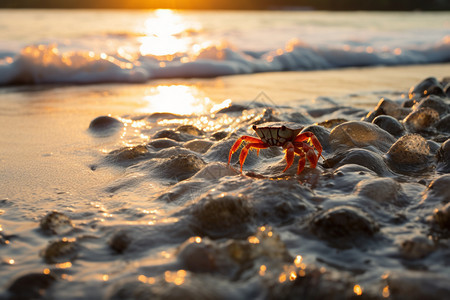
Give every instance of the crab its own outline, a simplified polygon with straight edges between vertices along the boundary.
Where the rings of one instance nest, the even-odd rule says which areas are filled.
[[[319,159],[322,155],[322,147],[316,136],[311,132],[306,132],[299,134],[303,128],[300,124],[292,123],[271,122],[252,126],[259,138],[244,135],[239,138],[230,149],[228,163],[229,165],[232,156],[238,149],[242,142],[248,142],[242,150],[239,157],[240,167],[241,171],[249,150],[253,148],[257,149],[257,153],[259,156],[259,150],[275,146],[282,147],[285,151],[285,155],[287,163],[283,173],[293,164],[295,154],[300,156],[297,170],[297,174],[301,173],[306,165],[306,157],[310,163],[311,168],[316,168]]]

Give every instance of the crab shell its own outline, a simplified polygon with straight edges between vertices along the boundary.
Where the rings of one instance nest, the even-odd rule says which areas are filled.
[[[269,122],[256,125],[252,126],[259,138],[265,143],[271,146],[283,146],[286,142],[291,141],[297,136],[304,127],[303,125],[297,123],[287,122]]]

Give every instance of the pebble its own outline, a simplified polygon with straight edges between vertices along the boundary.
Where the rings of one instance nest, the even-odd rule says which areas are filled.
[[[189,139],[187,138],[179,132],[172,130],[166,129],[162,129],[155,133],[151,138],[154,139],[158,139],[165,138],[180,142],[182,141],[186,141]]]
[[[450,133],[450,114],[449,114],[438,121],[435,126],[438,131],[443,133],[448,134]]]
[[[449,231],[450,233],[450,202],[438,209],[435,209],[433,216],[433,220],[439,225],[441,229],[445,229]]]
[[[209,149],[214,143],[208,140],[204,140],[196,139],[187,142],[183,144],[183,147],[198,153],[206,153]]]
[[[65,234],[71,231],[74,227],[70,218],[64,214],[56,211],[52,211],[40,220],[40,227],[45,233],[49,234],[60,235]]]
[[[355,186],[355,191],[356,195],[366,197],[380,204],[390,204],[399,205],[401,204],[400,195],[402,188],[400,184],[393,179],[388,177],[378,178],[363,180]]]
[[[153,148],[158,149],[162,149],[167,148],[180,146],[181,144],[177,142],[172,139],[166,138],[157,138],[159,139],[154,139],[150,141],[147,145]]]
[[[400,253],[403,258],[413,260],[417,259],[421,259],[427,256],[434,251],[435,247],[433,242],[429,239],[423,236],[418,236],[411,239],[406,240],[401,243],[399,249]]]
[[[450,202],[450,174],[446,174],[437,178],[430,183],[427,188],[424,192],[423,194],[423,198],[426,202],[428,201],[435,202],[439,201],[443,203],[447,203]]]
[[[404,118],[403,122],[405,126],[410,132],[415,133],[430,133],[428,132],[434,133],[435,129],[435,126],[439,120],[439,113],[434,109],[427,107],[417,109]]]
[[[178,127],[177,126],[176,131],[188,134],[193,136],[200,137],[205,135],[205,132],[192,125],[182,125]]]
[[[382,152],[386,152],[395,141],[395,138],[390,134],[376,125],[371,123],[359,121],[350,121],[337,126],[330,132],[330,140],[331,148],[335,151],[345,149],[371,147],[379,150]]]
[[[225,138],[229,135],[229,133],[225,131],[219,131],[214,133],[210,136],[215,140],[217,141],[221,140]]]
[[[437,162],[437,166],[436,170],[443,173],[450,173],[450,138],[443,143],[442,144],[438,150],[436,156]]]
[[[390,175],[391,173],[383,159],[382,156],[374,152],[364,149],[355,148],[344,152],[338,153],[332,157],[328,158],[324,161],[324,165],[328,167],[340,167],[349,164],[354,164],[359,165],[365,167],[379,175]]]
[[[252,209],[244,195],[235,196],[227,194],[222,194],[218,196],[207,195],[203,197],[195,206],[192,213],[194,220],[193,228],[201,236],[205,235],[211,238],[215,239],[223,237],[246,237],[249,232],[253,217],[253,213]]]
[[[389,99],[382,98],[378,103],[378,104],[373,111],[369,112],[363,119],[364,121],[371,122],[377,117],[381,115],[387,115],[392,117],[396,119],[402,119],[407,115],[408,115],[411,110],[407,108],[403,107],[399,104]]]
[[[71,241],[65,238],[55,241],[49,243],[47,247],[40,253],[46,263],[51,264],[62,263],[72,261],[76,259],[78,255],[79,246],[76,241]]]
[[[172,156],[168,158],[162,158],[157,160],[156,163],[149,167],[151,172],[157,174],[157,178],[158,177],[173,179],[177,181],[181,181],[189,178],[206,166],[206,164],[199,156],[192,154],[178,154]]]
[[[9,299],[13,300],[26,299],[45,299],[46,292],[57,279],[52,273],[47,274],[43,273],[30,273],[18,277],[9,285],[8,290],[11,296]]]
[[[191,237],[178,248],[177,252],[177,256],[181,263],[182,268],[192,272],[199,273],[210,273],[216,270],[218,266],[218,262],[216,261],[217,251],[213,246],[213,245],[208,238]]]
[[[389,165],[395,172],[422,172],[430,167],[429,162],[431,157],[430,152],[430,148],[427,141],[420,135],[416,134],[408,134],[397,140],[388,151],[386,157]]]
[[[391,116],[387,115],[380,115],[373,119],[372,123],[378,126],[382,129],[388,132],[394,136],[399,137],[403,135],[405,131],[404,126],[395,118]]]
[[[121,129],[123,128],[123,123],[118,120],[117,119],[110,116],[100,116],[91,121],[91,122],[89,126],[89,130],[94,133],[101,135],[105,135],[106,136],[116,132]]]
[[[124,253],[127,248],[128,248],[132,241],[131,237],[124,231],[117,231],[119,232],[115,232],[108,242],[109,247],[117,253],[120,254]]]
[[[379,230],[379,226],[372,217],[358,208],[349,206],[338,206],[318,213],[310,220],[310,230],[320,238],[332,242],[337,248],[345,248],[353,246],[357,246],[356,241],[360,239],[374,236]]]
[[[389,273],[385,278],[386,281],[384,285],[388,287],[390,299],[412,299],[417,300],[421,299],[438,300],[447,299],[450,294],[450,286],[448,283],[448,276],[444,276],[426,271],[398,271]]]
[[[432,109],[439,113],[440,118],[441,117],[445,116],[450,112],[450,108],[448,104],[443,101],[443,99],[435,95],[429,95],[427,98],[423,99],[418,103],[413,106],[413,110],[417,110],[421,108],[425,108],[427,107]]]
[[[150,155],[148,148],[144,145],[138,145],[131,147],[126,147],[115,150],[109,152],[105,158],[107,162],[108,161],[114,163],[127,165],[135,163],[137,160],[141,160],[149,157]]]
[[[415,98],[420,98],[425,97],[432,94],[442,97],[446,97],[442,86],[440,82],[434,77],[428,77],[410,89],[409,93],[409,97],[410,99]]]

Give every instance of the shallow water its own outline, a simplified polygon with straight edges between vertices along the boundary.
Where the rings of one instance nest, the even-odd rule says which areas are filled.
[[[367,66],[391,66],[450,62],[450,25],[448,12],[356,12],[246,11],[183,11],[163,10],[147,11],[107,10],[0,10],[0,85],[23,84],[82,84],[111,82],[128,83],[139,83],[160,78],[213,77],[224,75],[249,74],[264,72],[282,72],[298,70],[317,70]]]
[[[251,100],[215,102],[207,98],[195,97],[195,101],[186,101],[196,113],[158,113],[161,109],[146,105],[146,110],[110,117],[92,111],[82,114],[86,124],[73,124],[62,132],[74,132],[74,141],[80,140],[77,135],[89,135],[89,142],[52,152],[43,146],[40,171],[53,170],[44,162],[47,156],[54,161],[64,157],[79,165],[78,171],[59,176],[73,176],[76,193],[58,188],[58,182],[30,193],[20,193],[1,200],[0,207],[2,260],[1,277],[2,297],[32,298],[44,294],[46,298],[69,299],[89,298],[122,299],[176,299],[182,297],[196,299],[236,299],[325,298],[346,299],[361,295],[371,299],[387,298],[398,299],[443,299],[449,292],[449,167],[450,163],[448,83],[429,79],[410,91],[403,87],[386,95],[377,106],[347,105],[355,95],[343,102],[323,97],[311,102],[292,102],[281,106],[264,93]],[[227,166],[229,150],[236,139],[243,134],[254,135],[251,125],[273,122],[296,122],[315,134],[323,146],[323,156],[314,170],[307,161],[304,171],[297,175],[298,155],[290,169],[283,173],[286,163],[282,149],[276,147],[250,152],[240,174],[237,151]],[[43,99],[53,95],[62,105],[51,105],[38,99],[23,113],[30,118],[49,107],[71,111],[63,95],[68,92],[63,87],[38,93]],[[63,118],[64,114],[49,111],[46,116],[52,120]],[[145,101],[155,102],[150,93]],[[77,88],[77,93],[82,100],[83,91]]]

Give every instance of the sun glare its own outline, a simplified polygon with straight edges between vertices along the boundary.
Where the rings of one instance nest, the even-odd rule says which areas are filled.
[[[199,23],[189,22],[181,17],[182,16],[175,11],[168,9],[158,9],[145,21],[144,28],[142,29],[144,36],[138,40],[141,44],[140,49],[141,54],[145,56],[148,55],[161,56],[165,59],[171,60],[168,56],[172,56],[178,53],[186,53],[195,44],[193,40],[193,33],[201,29]]]
[[[165,112],[182,115],[201,114],[209,111],[213,105],[210,99],[201,95],[197,88],[195,86],[181,85],[160,85],[150,89],[149,93],[150,94],[144,97],[145,107],[139,111],[146,113]]]

